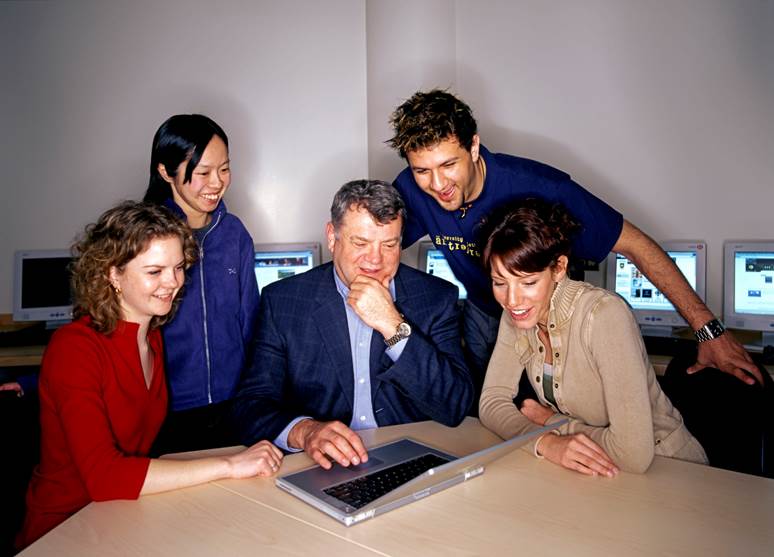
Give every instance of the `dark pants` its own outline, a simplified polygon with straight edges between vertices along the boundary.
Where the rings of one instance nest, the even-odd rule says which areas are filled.
[[[474,404],[469,412],[470,416],[478,416],[478,405],[489,361],[496,343],[500,320],[487,314],[467,299],[463,306],[463,317],[462,332],[466,359],[473,380],[475,392]],[[537,400],[537,397],[526,375],[523,374],[519,386],[518,399],[532,398]]]

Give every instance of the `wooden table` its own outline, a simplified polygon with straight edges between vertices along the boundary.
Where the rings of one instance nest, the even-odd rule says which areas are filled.
[[[348,528],[275,487],[270,479],[230,480],[129,501],[93,503],[27,549],[22,555],[143,555],[337,555],[520,555],[625,556],[635,555],[768,556],[774,553],[774,480],[657,457],[645,475],[621,473],[616,479],[588,478],[537,459],[521,449],[489,465],[482,476],[376,518]],[[498,439],[470,417],[461,427],[451,429],[432,422],[390,427],[363,433],[368,445],[408,435],[462,455],[495,443]],[[305,454],[286,457],[282,474],[310,465]]]

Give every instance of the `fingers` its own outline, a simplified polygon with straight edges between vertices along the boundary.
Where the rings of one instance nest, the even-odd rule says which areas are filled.
[[[22,390],[21,385],[17,382],[10,382],[6,383],[0,384],[0,391],[14,391],[21,394]]]
[[[619,470],[612,460],[602,448],[584,434],[578,434],[571,443],[577,442],[579,444],[576,449],[578,454],[576,457],[576,461],[594,473],[611,477],[617,474]]]
[[[584,434],[580,433],[571,435],[559,436],[546,436],[541,444],[543,455],[548,459],[566,468],[588,475],[599,475],[607,477],[613,477],[619,472],[618,468],[601,447]]]
[[[279,470],[283,457],[282,452],[269,441],[260,441],[242,452],[227,458],[231,466],[231,470],[230,477],[239,478],[244,478],[258,475],[264,477],[270,476],[274,474]]]
[[[283,457],[282,452],[270,442],[266,441],[262,441],[255,445],[254,446],[254,456],[260,461],[265,462],[267,467],[273,471],[277,471],[281,464]]]
[[[386,288],[384,284],[378,280],[372,277],[365,275],[359,274],[353,279],[352,283],[349,287],[356,286],[362,287],[367,285],[376,286],[381,286]],[[387,278],[387,284],[389,284],[389,278]]]
[[[756,381],[763,386],[763,378],[759,368],[755,364],[747,352],[744,352],[742,357],[735,358],[731,363],[730,370],[727,372],[733,375],[749,385],[753,385]]]
[[[270,441],[264,440],[264,441],[259,442],[264,444],[269,447],[279,461],[281,461],[284,457],[284,455],[282,451],[272,443]]]
[[[757,379],[758,384],[763,385],[764,381],[762,374],[760,370],[756,365],[751,369],[749,369],[749,373],[753,375],[756,381]],[[745,381],[750,385],[755,383],[752,381]],[[750,379],[749,377],[746,379]]]
[[[377,296],[383,299],[391,298],[388,287],[386,287],[374,278],[362,275],[357,275],[350,285],[350,298],[356,300],[368,295]]]
[[[763,385],[763,377],[758,368],[753,362],[751,357],[740,343],[728,331],[717,338],[699,344],[698,351],[697,363],[687,369],[688,373],[694,373],[706,367],[711,366],[736,377],[751,386],[756,381]]]
[[[539,404],[536,400],[529,398],[527,398],[522,401],[522,404],[520,410],[521,410],[523,414],[525,411],[529,411]]]
[[[539,404],[535,400],[531,399],[525,399],[522,404],[520,409],[521,413],[531,421],[539,425],[543,425],[537,423],[537,416],[538,408]]]
[[[359,275],[350,283],[350,290],[347,302],[356,312],[362,320],[377,330],[384,320],[394,319],[397,314],[389,290],[378,281],[370,277]]]
[[[368,460],[367,452],[359,436],[342,422],[335,421],[322,424],[308,435],[304,444],[305,450],[323,469],[331,469],[329,458],[337,462],[342,466],[357,465]]]
[[[763,386],[763,378],[758,367],[751,362],[741,361],[737,360],[722,367],[718,365],[714,367],[739,379],[748,385],[753,385],[757,382]],[[685,370],[689,374],[693,374],[710,366],[708,364],[703,364],[698,362]]]
[[[741,380],[748,385],[753,385],[757,382],[762,385],[763,383],[763,378],[756,366],[752,366],[752,369],[742,368],[737,367],[727,372]]]
[[[693,374],[706,368],[707,366],[703,364],[701,364],[697,362],[697,363],[687,368],[686,372],[688,373],[686,374]]]
[[[537,425],[543,426],[554,413],[550,408],[541,404],[537,401],[533,399],[525,399],[522,403],[522,405],[520,409],[521,413],[531,421]]]

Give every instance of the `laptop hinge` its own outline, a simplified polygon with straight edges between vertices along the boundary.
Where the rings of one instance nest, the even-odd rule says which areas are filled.
[[[465,472],[464,479],[465,481],[469,479],[477,476],[483,473],[484,471],[484,466],[480,466],[476,468],[469,471]]]

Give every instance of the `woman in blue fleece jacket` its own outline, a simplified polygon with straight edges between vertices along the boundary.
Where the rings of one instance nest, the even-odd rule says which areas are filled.
[[[240,220],[228,212],[222,199],[231,182],[227,136],[221,127],[208,117],[197,114],[184,114],[171,117],[159,127],[154,137],[150,167],[150,181],[144,200],[168,206],[186,220],[194,232],[199,248],[199,259],[188,271],[183,299],[175,318],[163,328],[167,372],[170,395],[170,411],[153,449],[154,454],[211,448],[237,444],[229,426],[230,401],[235,392],[241,372],[248,359],[257,313],[259,294],[253,266],[254,249],[252,239]]]

